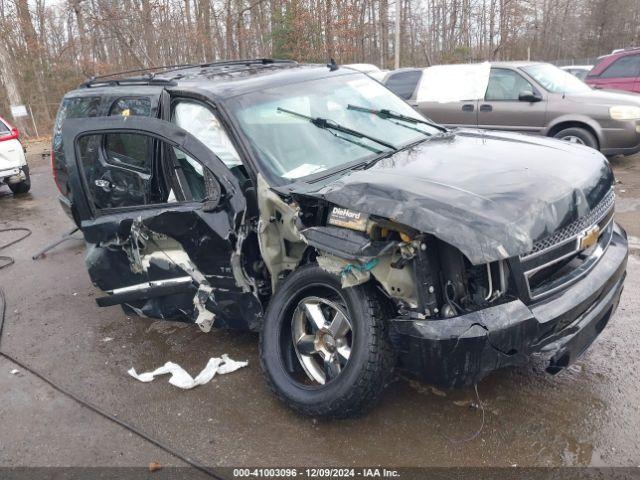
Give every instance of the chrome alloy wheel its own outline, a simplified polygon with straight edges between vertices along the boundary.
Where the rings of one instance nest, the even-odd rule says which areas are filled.
[[[582,139],[576,136],[572,135],[568,135],[560,138],[561,140],[566,141],[570,143],[575,143],[584,145],[585,143]]]
[[[352,327],[344,307],[332,301],[319,297],[311,296],[302,299],[298,304],[293,314],[291,327],[293,344],[298,359],[309,379],[323,385],[337,378],[346,366],[350,356],[353,339]]]

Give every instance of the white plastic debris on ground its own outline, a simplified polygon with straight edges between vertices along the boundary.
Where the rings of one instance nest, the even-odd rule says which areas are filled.
[[[142,382],[152,382],[156,376],[167,374],[171,374],[169,381],[170,384],[183,389],[190,389],[207,383],[217,374],[226,374],[248,365],[248,361],[237,361],[230,359],[225,353],[220,357],[216,357],[210,358],[204,369],[197,375],[195,379],[179,365],[173,362],[169,362],[153,371],[139,374],[132,367],[127,373],[136,379]]]

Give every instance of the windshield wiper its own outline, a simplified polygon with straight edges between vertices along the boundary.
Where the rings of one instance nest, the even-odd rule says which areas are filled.
[[[343,133],[359,138],[363,138],[383,146],[393,151],[397,151],[397,148],[392,144],[360,132],[341,125],[332,120],[319,117],[312,117],[293,111],[278,107],[277,111],[282,112],[304,119],[308,121],[317,127],[325,130]],[[346,137],[333,134],[338,138],[351,142],[378,153],[382,153],[381,151],[375,150],[368,146],[359,142],[354,141]]]
[[[404,115],[385,109],[376,110],[349,104],[346,109],[350,110],[372,114],[382,119],[387,120],[397,120],[407,122],[413,124],[424,124],[445,132],[448,130],[444,127],[428,121],[426,120]],[[431,137],[431,134],[420,129],[400,124],[396,122],[392,122],[398,125],[417,131]]]

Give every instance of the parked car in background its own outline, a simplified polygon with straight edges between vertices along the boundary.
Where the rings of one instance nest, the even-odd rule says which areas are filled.
[[[611,89],[622,90],[631,92],[640,93],[640,48],[633,48],[618,51],[600,58],[598,62],[586,77],[586,83],[595,88],[602,89]]]
[[[563,66],[559,68],[566,71],[583,81],[586,79],[587,75],[593,67],[593,65],[572,65],[568,66]]]
[[[30,180],[29,169],[26,161],[24,148],[19,139],[19,131],[0,116],[0,185],[6,184],[14,194],[21,194],[30,191]]]
[[[572,75],[550,64],[534,62],[497,62],[489,64],[461,65],[445,65],[423,69],[405,69],[390,73],[384,80],[385,85],[434,121],[452,127],[459,126],[510,131],[547,136],[585,145],[598,149],[606,155],[629,155],[640,151],[640,96],[626,93],[594,90]],[[465,68],[470,71],[486,69],[484,85],[476,76],[472,82],[456,75],[457,68],[462,76]],[[484,90],[475,93],[461,92],[454,101],[456,79],[459,85],[464,86],[473,83]]]

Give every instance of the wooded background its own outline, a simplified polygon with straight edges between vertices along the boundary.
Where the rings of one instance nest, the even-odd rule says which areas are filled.
[[[400,66],[421,66],[430,64],[479,61],[490,59],[531,59],[570,63],[608,53],[613,49],[640,45],[640,0],[56,0],[0,0],[0,58],[2,85],[0,89],[0,114],[11,120],[8,106],[18,100],[31,108],[40,136],[49,132],[61,96],[88,76],[132,68],[230,59],[264,57],[287,58],[308,62],[326,62],[330,57],[341,63],[373,63],[384,69],[393,66],[396,15],[400,15]],[[32,136],[36,129],[30,121],[22,127]],[[12,89],[10,79],[14,79],[18,89]]]

